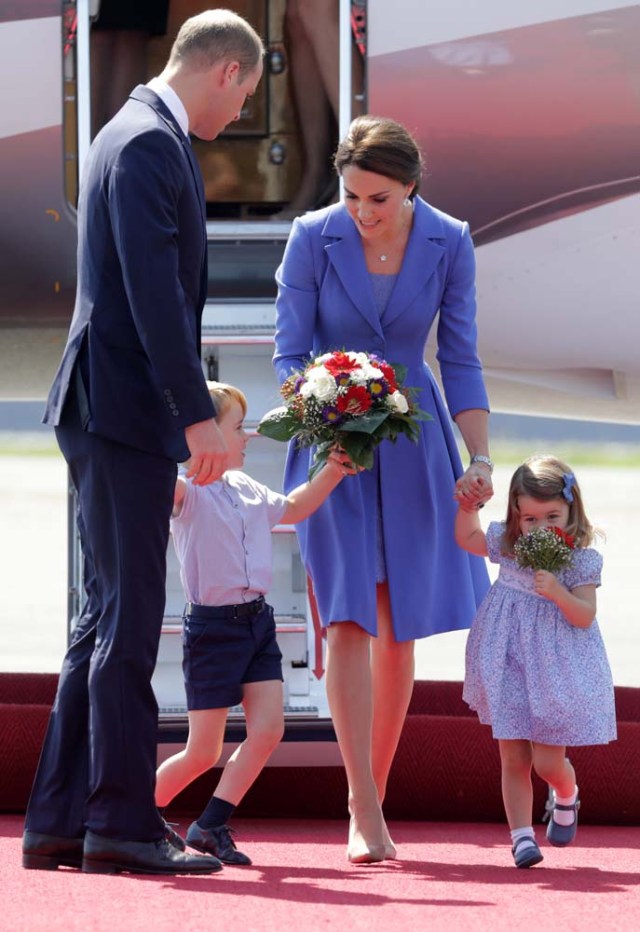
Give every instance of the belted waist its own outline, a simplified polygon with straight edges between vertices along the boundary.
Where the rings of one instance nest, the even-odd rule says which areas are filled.
[[[233,605],[219,606],[211,606],[201,605],[189,602],[185,605],[185,615],[195,618],[210,619],[221,619],[238,618],[246,616],[253,616],[259,614],[264,608],[266,603],[264,597],[260,597],[250,602]]]

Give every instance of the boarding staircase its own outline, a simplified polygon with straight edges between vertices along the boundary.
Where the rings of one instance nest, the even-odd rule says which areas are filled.
[[[244,468],[255,479],[276,490],[281,490],[286,446],[259,435],[256,429],[262,415],[281,402],[272,362],[275,322],[275,270],[282,256],[290,224],[241,223],[237,225],[209,224],[209,296],[202,319],[202,361],[208,378],[239,385],[247,397],[246,429],[250,436]],[[289,730],[316,729],[329,718],[324,685],[324,643],[317,617],[310,607],[307,577],[300,558],[294,526],[281,524],[273,529],[273,583],[268,598],[275,610],[277,638],[283,657],[285,717]],[[182,669],[181,616],[185,601],[172,541],[168,553],[167,598],[158,659],[153,684],[160,710],[160,731],[172,742],[187,725]],[[244,717],[241,705],[230,710],[228,726],[242,725]]]
[[[291,224],[267,222],[220,222],[208,224],[209,256],[209,291],[202,322],[202,361],[207,378],[237,384],[247,396],[248,408],[245,424],[250,437],[244,468],[252,477],[276,490],[282,490],[286,446],[259,435],[256,428],[263,414],[281,402],[278,384],[272,365],[275,324],[275,271],[282,257]],[[287,753],[280,753],[283,764],[315,761],[314,755],[326,764],[335,755],[310,748],[320,742],[334,743],[324,683],[325,644],[300,556],[294,526],[277,525],[273,530],[273,583],[268,598],[275,610],[277,637],[283,659]],[[183,744],[187,734],[187,713],[182,671],[181,619],[185,601],[172,540],[169,544],[165,611],[156,668],[152,683],[159,707],[159,741],[168,747]],[[69,571],[68,627],[70,636],[83,608],[84,594],[82,583],[82,557],[75,512],[75,494],[70,486],[69,507]],[[242,734],[244,717],[241,705],[229,711],[226,743],[230,746]]]

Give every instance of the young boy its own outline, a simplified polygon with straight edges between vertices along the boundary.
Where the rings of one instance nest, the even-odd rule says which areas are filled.
[[[187,830],[187,844],[228,864],[251,864],[249,857],[237,850],[227,822],[282,737],[284,726],[281,654],[276,641],[273,610],[263,599],[271,581],[271,528],[278,523],[298,523],[314,512],[345,476],[356,473],[346,454],[334,450],[324,468],[311,480],[286,496],[272,491],[241,472],[248,440],[242,424],[248,407],[244,393],[229,384],[209,382],[208,387],[217,411],[216,420],[228,446],[228,471],[212,485],[198,486],[181,476],[177,478],[171,526],[187,602],[183,619],[184,671],[190,732],[185,749],[164,762],[157,771],[156,804],[162,809],[197,776],[214,766],[221,753],[228,708],[241,702],[245,713],[247,737],[228,760],[214,794],[202,814]]]

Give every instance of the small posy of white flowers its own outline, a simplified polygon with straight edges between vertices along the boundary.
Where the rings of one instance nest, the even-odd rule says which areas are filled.
[[[553,573],[557,573],[572,562],[574,545],[574,538],[561,530],[547,527],[537,527],[519,537],[514,544],[514,555],[518,566],[536,571],[543,570]]]
[[[408,412],[409,405],[406,396],[400,391],[396,391],[388,396],[387,401],[389,407],[403,414]]]

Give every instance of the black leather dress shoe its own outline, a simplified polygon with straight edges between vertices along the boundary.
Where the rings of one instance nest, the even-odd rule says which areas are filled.
[[[187,832],[186,839],[187,845],[199,851],[206,852],[213,855],[225,864],[246,866],[252,864],[251,859],[245,854],[237,850],[233,836],[233,830],[226,825],[208,829],[202,828],[197,822],[193,822]]]
[[[184,840],[173,827],[174,826],[163,819],[165,834],[165,839],[178,850],[185,851],[186,845]]]
[[[165,838],[152,842],[134,842],[106,838],[87,830],[85,837],[82,871],[88,873],[100,873],[113,874],[123,872],[147,874],[209,874],[223,869],[219,859],[206,855],[191,855],[177,849]]]
[[[28,869],[55,870],[59,867],[63,866],[81,869],[83,856],[83,839],[54,836],[29,831],[25,831],[23,835],[22,849],[23,853],[23,867]]]

